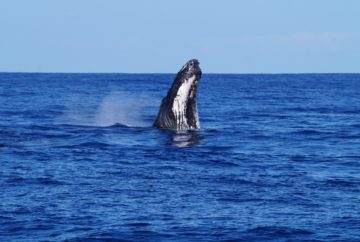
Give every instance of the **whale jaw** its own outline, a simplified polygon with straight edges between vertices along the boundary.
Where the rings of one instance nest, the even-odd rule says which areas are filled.
[[[177,130],[192,130],[199,129],[200,125],[197,106],[197,87],[202,74],[199,63],[196,59],[189,60],[178,73],[166,97],[163,98],[158,115],[153,125],[155,128]]]

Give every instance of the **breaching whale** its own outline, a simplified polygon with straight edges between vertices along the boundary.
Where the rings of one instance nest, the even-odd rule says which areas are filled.
[[[178,73],[173,83],[166,96],[162,100],[159,112],[155,121],[153,127],[162,129],[181,130],[192,130],[199,129],[200,127],[197,104],[197,91],[198,83],[201,77],[202,73],[197,59],[192,59],[187,62]]]

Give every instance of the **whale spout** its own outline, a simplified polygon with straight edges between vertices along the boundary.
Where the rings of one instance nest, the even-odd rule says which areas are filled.
[[[166,96],[162,101],[159,112],[155,121],[153,127],[162,129],[181,130],[192,130],[199,129],[200,127],[197,104],[197,93],[198,83],[201,77],[202,73],[197,59],[192,59],[187,62],[178,73],[173,83]]]

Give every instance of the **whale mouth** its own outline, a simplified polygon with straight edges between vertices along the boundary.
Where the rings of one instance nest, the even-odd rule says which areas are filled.
[[[191,130],[200,128],[197,106],[197,93],[198,83],[202,75],[202,72],[199,66],[200,62],[196,59],[191,59],[185,64],[177,74],[172,86],[168,92],[167,96],[163,99],[158,116],[155,121],[153,126],[158,128],[180,130]]]
[[[189,88],[189,91],[184,93],[177,93],[178,95],[182,95],[186,93],[187,95],[186,97],[182,97],[182,99],[188,99],[188,101],[194,99],[196,99],[197,87],[202,74],[202,72],[199,66],[200,62],[196,59],[192,59],[187,62],[179,72],[176,78],[175,79],[175,83],[177,79],[178,80],[180,81],[180,86],[178,90],[182,88],[185,89]]]

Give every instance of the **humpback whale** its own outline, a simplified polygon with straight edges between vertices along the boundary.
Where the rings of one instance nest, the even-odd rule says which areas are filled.
[[[197,91],[198,83],[201,77],[202,73],[197,59],[192,59],[187,62],[177,74],[173,83],[167,94],[163,99],[161,103],[159,112],[155,121],[153,127],[162,129],[181,130],[192,130],[199,129],[200,127],[197,104]]]

